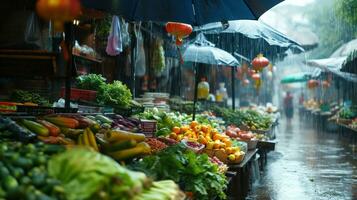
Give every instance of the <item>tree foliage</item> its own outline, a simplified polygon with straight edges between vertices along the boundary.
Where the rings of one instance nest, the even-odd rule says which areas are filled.
[[[337,10],[337,15],[344,21],[349,24],[357,26],[357,0],[335,0],[335,6]]]
[[[354,12],[356,12],[356,4],[357,0],[324,0],[322,3],[320,0],[316,0],[315,3],[311,4],[306,12],[306,16],[314,33],[319,37],[319,47],[312,51],[310,55],[315,58],[323,58],[328,57],[339,47],[343,44],[355,38],[357,34],[357,20],[353,23],[350,22],[349,17],[348,19],[342,16],[357,16]],[[350,15],[348,14],[350,11]]]

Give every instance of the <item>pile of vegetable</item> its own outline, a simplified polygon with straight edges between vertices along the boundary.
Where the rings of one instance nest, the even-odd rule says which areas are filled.
[[[357,117],[357,109],[351,108],[342,108],[339,113],[339,117],[343,119],[353,119],[353,118]]]
[[[63,186],[59,180],[47,173],[47,163],[51,156],[64,151],[64,146],[46,145],[42,143],[32,144],[24,144],[17,142],[12,142],[1,140],[0,145],[0,199],[17,200],[17,199],[30,200],[40,199],[53,200],[62,200],[66,199]]]
[[[224,192],[227,186],[227,181],[224,175],[218,171],[218,166],[210,162],[209,157],[205,154],[197,154],[192,151],[187,149],[182,145],[176,145],[167,148],[157,153],[157,154],[144,157],[141,161],[137,161],[130,166],[132,169],[144,172],[156,180],[160,180],[171,179],[180,185],[180,188],[186,192],[193,192],[193,199],[207,200],[216,198],[223,199],[227,198]]]
[[[222,117],[226,124],[230,125],[234,125],[246,130],[269,130],[273,122],[272,118],[268,115],[259,113],[258,111],[252,110],[233,110],[225,108],[218,107],[214,107],[213,110],[217,116]]]
[[[102,75],[92,74],[87,74],[89,75],[84,75],[77,77],[77,88],[85,90],[92,90],[97,91],[103,86],[106,84],[106,80]]]
[[[36,105],[45,106],[50,106],[49,100],[42,97],[38,94],[33,92],[30,92],[22,90],[15,90],[11,93],[10,98],[10,100],[14,102],[21,103],[31,103]]]
[[[126,85],[119,81],[114,81],[114,82],[110,84],[106,84],[100,87],[100,88],[97,95],[97,100],[99,104],[104,105],[111,106],[115,108],[128,109],[131,105],[132,95],[130,91],[127,87]]]
[[[174,182],[170,180],[152,182],[144,173],[132,171],[127,169],[108,157],[97,153],[93,151],[89,151],[85,149],[78,148],[69,150],[52,158],[49,162],[49,174],[59,180],[63,183],[64,191],[68,200],[87,200],[94,199],[105,200],[109,199],[132,200],[146,200],[150,199],[171,200],[183,200],[185,196]]]
[[[157,122],[157,131],[155,134],[157,137],[162,136],[166,136],[170,134],[171,133],[171,129],[176,126],[180,126],[182,120],[179,113],[169,113],[161,111],[157,109],[151,109],[153,110],[149,110],[137,115],[138,119],[152,120],[156,120]]]

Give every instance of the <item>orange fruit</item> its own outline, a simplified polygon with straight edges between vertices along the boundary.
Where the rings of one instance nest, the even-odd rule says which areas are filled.
[[[230,140],[225,140],[224,142],[227,147],[231,147],[232,145],[232,141]]]
[[[196,132],[200,132],[201,130],[201,126],[199,125],[196,126],[192,129]]]
[[[171,139],[177,139],[177,137],[176,133],[172,132],[171,132],[169,136]]]
[[[214,143],[213,149],[214,148],[215,149],[219,149],[221,145],[221,144],[217,139]]]
[[[172,132],[177,133],[175,134],[179,134],[181,129],[178,127],[176,126],[172,128]]]
[[[182,125],[180,132],[183,133],[187,132],[188,131],[190,127],[186,125],[184,125],[183,127]]]
[[[213,135],[212,139],[215,140],[220,140],[221,139],[221,135],[220,134],[217,134]]]
[[[193,128],[197,126],[198,125],[200,124],[196,121],[192,121],[190,124],[190,127]]]
[[[201,125],[201,131],[205,133],[209,132],[208,131],[208,126],[206,125]]]
[[[205,145],[207,144],[207,141],[205,137],[201,135],[198,137],[198,142]]]

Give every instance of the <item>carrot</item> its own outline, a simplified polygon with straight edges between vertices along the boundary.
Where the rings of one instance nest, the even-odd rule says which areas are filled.
[[[38,120],[36,121],[45,127],[49,130],[50,136],[55,136],[55,137],[59,135],[60,133],[60,128],[56,126],[50,122],[43,120]]]

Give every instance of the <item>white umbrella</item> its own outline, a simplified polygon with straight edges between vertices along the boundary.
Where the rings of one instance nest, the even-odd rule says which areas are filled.
[[[350,42],[344,44],[333,53],[332,54],[330,57],[346,57],[355,50],[357,50],[357,39],[356,39],[349,41]]]
[[[207,41],[203,34],[201,32],[194,41],[186,46],[184,52],[182,56],[183,61],[186,62],[202,63],[205,64],[220,65],[236,67],[240,64],[236,58],[227,52],[218,48],[215,48],[211,42]],[[195,83],[194,105],[193,112],[193,120],[195,120],[195,114],[197,98],[197,85],[198,75],[195,67],[194,71],[196,80]],[[233,101],[232,106],[235,107],[234,98],[235,100],[234,84],[232,84],[232,95]],[[232,72],[233,75],[233,69]]]
[[[188,45],[184,51],[182,58],[183,58],[184,62],[190,62],[217,65],[238,66],[239,64],[238,60],[233,56],[227,52],[218,48],[214,47],[215,46],[204,38],[203,34],[199,34],[196,40],[192,43]]]

